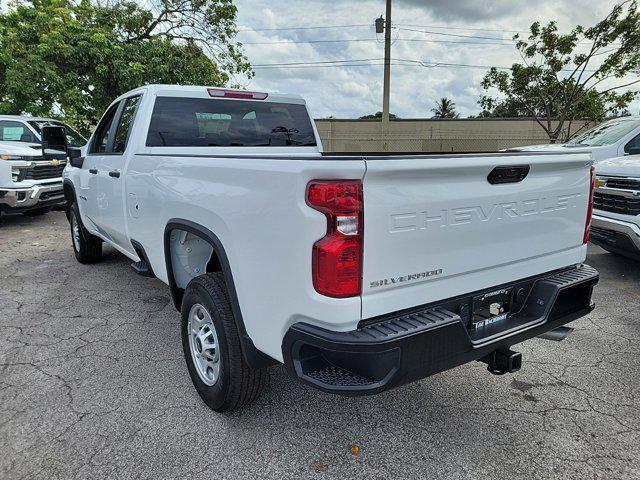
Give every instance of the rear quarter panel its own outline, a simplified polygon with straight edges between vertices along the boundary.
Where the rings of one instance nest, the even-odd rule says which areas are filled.
[[[179,156],[140,154],[130,158],[127,174],[127,195],[134,195],[139,208],[136,219],[128,215],[129,236],[144,245],[153,269],[160,279],[167,281],[163,238],[165,226],[172,219],[186,219],[206,227],[220,239],[229,261],[245,326],[256,347],[276,359],[282,361],[281,341],[288,327],[295,322],[305,321],[335,330],[349,330],[355,328],[361,316],[361,298],[333,299],[319,295],[312,286],[311,257],[313,243],[326,234],[326,219],[323,214],[308,207],[305,202],[306,186],[310,180],[340,178],[361,179],[364,175],[364,161],[306,157],[268,158],[253,157]]]

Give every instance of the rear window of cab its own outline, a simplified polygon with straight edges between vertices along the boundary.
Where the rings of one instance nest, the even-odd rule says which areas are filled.
[[[311,120],[304,105],[257,101],[239,101],[202,98],[158,97],[155,102],[147,138],[146,145],[151,147],[171,147],[182,146],[186,147],[217,146],[232,147],[283,146],[317,146]]]

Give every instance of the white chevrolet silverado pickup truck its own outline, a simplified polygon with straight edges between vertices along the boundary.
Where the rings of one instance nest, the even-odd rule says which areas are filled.
[[[0,213],[21,213],[31,216],[44,214],[52,208],[65,203],[62,185],[62,172],[66,163],[65,159],[47,159],[43,154],[41,139],[41,128],[45,125],[52,125],[62,127],[66,134],[68,144],[74,148],[85,144],[86,140],[69,126],[55,119],[12,115],[1,115],[0,120]]]
[[[300,97],[203,87],[154,85],[136,89],[116,99],[103,116],[91,138],[86,155],[69,148],[70,163],[63,173],[74,254],[82,264],[99,261],[103,241],[130,258],[137,273],[156,277],[169,286],[175,306],[181,313],[183,350],[191,379],[202,399],[217,412],[241,407],[255,398],[264,384],[267,366],[280,363],[303,382],[327,392],[355,395],[376,393],[479,359],[495,374],[518,371],[522,357],[509,347],[541,334],[563,338],[568,330],[563,325],[592,311],[591,294],[599,274],[584,263],[590,223],[593,171],[589,154],[383,155],[335,155],[323,153],[312,118]]]
[[[613,253],[620,254],[640,261],[640,148],[633,154],[622,157],[606,160],[598,163],[597,170],[596,185],[594,195],[594,206],[591,241],[596,244]]]

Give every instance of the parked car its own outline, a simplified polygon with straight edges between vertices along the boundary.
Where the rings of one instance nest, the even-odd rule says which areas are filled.
[[[635,259],[640,261],[640,151],[636,154],[603,161],[598,164],[596,187],[594,194],[594,213],[592,223],[591,241],[609,251]]]
[[[508,152],[570,152],[591,153],[596,163],[606,159],[628,155],[632,153],[640,153],[640,117],[627,116],[605,122],[575,137],[566,143],[558,144],[533,145],[507,149]]]
[[[561,339],[567,332],[557,328],[592,311],[591,293],[599,274],[584,263],[590,222],[593,170],[589,154],[531,154],[431,155],[379,155],[323,153],[315,126],[303,99],[294,96],[192,86],[149,85],[117,98],[104,114],[90,140],[86,155],[73,148],[64,175],[73,250],[78,261],[87,264],[100,260],[103,241],[130,258],[137,273],[155,277],[169,285],[174,304],[181,313],[182,344],[188,370],[197,392],[213,410],[224,411],[240,407],[255,399],[265,383],[266,367],[283,362],[293,376],[322,391],[351,395],[374,394],[478,359],[494,374],[518,371],[522,358],[509,347],[552,330]]]
[[[32,216],[44,214],[55,206],[64,204],[65,200],[62,185],[62,173],[67,159],[44,159],[40,134],[43,125],[56,125],[64,128],[69,146],[78,147],[85,144],[86,140],[70,126],[53,119],[21,116],[5,115],[0,117],[0,213],[21,213]]]

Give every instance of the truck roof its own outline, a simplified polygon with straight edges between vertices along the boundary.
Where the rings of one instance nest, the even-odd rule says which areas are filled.
[[[116,101],[131,95],[133,93],[146,91],[146,92],[160,96],[192,97],[199,98],[212,98],[208,89],[223,90],[232,93],[234,92],[241,93],[253,92],[253,90],[246,90],[209,86],[187,85],[152,84],[139,87],[120,96]],[[264,92],[260,92],[266,94],[266,98],[258,101],[285,103],[300,104],[306,104],[305,100],[299,95],[293,94],[285,94],[274,92]],[[242,101],[242,99],[234,98],[232,99]],[[224,97],[214,97],[218,99]]]
[[[60,121],[55,119],[47,117],[40,117],[25,115],[0,115],[0,120],[7,120],[30,121]]]

